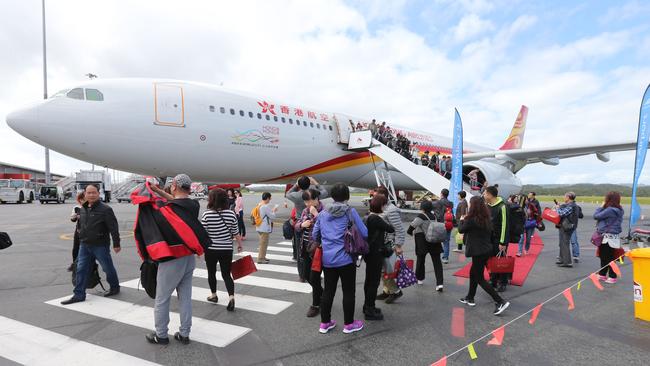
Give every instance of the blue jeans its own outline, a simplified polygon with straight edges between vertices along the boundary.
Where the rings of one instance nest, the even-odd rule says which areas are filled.
[[[577,258],[580,256],[580,252],[579,245],[577,237],[577,227],[573,232],[571,236],[570,242],[571,244],[573,257]]]
[[[120,287],[118,277],[110,253],[110,245],[92,246],[87,245],[82,242],[80,246],[79,253],[77,258],[76,277],[76,284],[74,288],[74,298],[79,299],[85,299],[86,295],[85,289],[86,291],[87,279],[92,265],[97,259],[102,269],[106,273],[107,279],[111,289],[117,289]]]
[[[451,231],[447,231],[445,240],[443,242],[443,254],[442,259],[447,260],[448,260],[450,251],[450,247]]]
[[[518,252],[521,253],[523,248],[524,248],[524,239],[525,241],[525,250],[528,251],[530,250],[532,236],[533,236],[535,229],[535,227],[531,227],[533,228],[527,229],[526,228],[524,233],[521,237],[518,244]]]

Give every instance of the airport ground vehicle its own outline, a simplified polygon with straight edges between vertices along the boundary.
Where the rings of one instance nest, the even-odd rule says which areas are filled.
[[[45,185],[40,188],[39,200],[42,204],[52,202],[61,203],[65,203],[65,195],[62,187],[54,185]]]
[[[15,203],[23,203],[25,202],[29,203],[33,202],[35,198],[34,185],[30,180],[32,175],[26,174],[0,174],[0,203],[14,202]]]
[[[111,179],[110,174],[102,170],[80,170],[76,175],[76,188],[77,192],[83,191],[88,185],[93,184],[99,186],[100,199],[104,202],[110,202],[111,198]]]

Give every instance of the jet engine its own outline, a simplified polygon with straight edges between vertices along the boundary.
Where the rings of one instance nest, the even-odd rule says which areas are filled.
[[[466,184],[470,185],[470,179],[469,175],[472,171],[476,172],[478,184],[472,188],[472,192],[475,193],[486,184],[489,185],[498,185],[499,195],[506,198],[510,195],[521,193],[522,184],[519,178],[507,168],[497,163],[483,160],[467,162],[463,166],[463,179]]]

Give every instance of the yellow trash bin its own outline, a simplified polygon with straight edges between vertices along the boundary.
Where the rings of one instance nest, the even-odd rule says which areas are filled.
[[[628,255],[633,261],[633,270],[635,317],[646,321],[650,321],[650,248],[640,248],[629,251]]]

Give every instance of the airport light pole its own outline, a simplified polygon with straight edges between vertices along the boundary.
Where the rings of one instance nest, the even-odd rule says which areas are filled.
[[[47,68],[46,45],[46,34],[45,11],[45,0],[42,0],[42,28],[43,60],[43,73],[44,99],[48,99],[47,86]],[[50,166],[49,152],[49,148],[45,147],[45,183],[50,185],[51,181]]]

